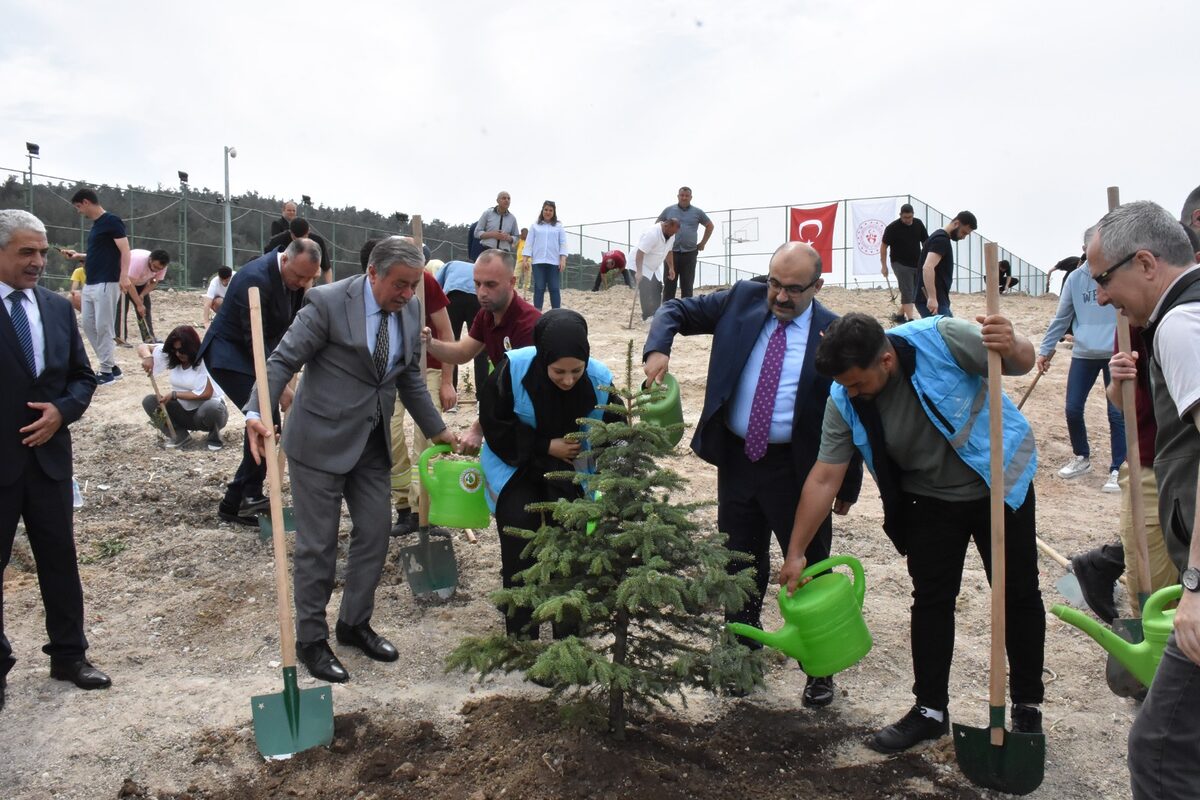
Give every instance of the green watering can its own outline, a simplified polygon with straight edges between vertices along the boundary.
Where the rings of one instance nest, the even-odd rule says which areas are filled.
[[[830,558],[809,566],[801,575],[808,578],[841,565],[849,566],[853,573],[853,583],[845,574],[832,572],[820,576],[799,587],[791,595],[781,588],[778,599],[785,623],[778,631],[768,632],[740,623],[730,623],[725,627],[731,632],[760,642],[798,660],[806,674],[813,677],[829,677],[844,670],[861,660],[872,647],[872,639],[862,615],[862,609],[865,593],[865,576],[861,562],[852,556],[845,555]]]
[[[430,472],[428,464],[431,457],[438,454],[451,452],[452,448],[448,445],[436,445],[424,450],[419,459],[419,478],[427,488],[429,499],[429,524],[449,528],[475,529],[487,528],[490,523],[490,515],[484,491],[484,477],[478,461],[440,459]]]
[[[642,419],[664,428],[678,426],[669,434],[672,447],[678,444],[683,435],[683,419],[682,402],[679,385],[675,377],[668,373],[663,376],[662,386],[663,394],[653,399],[650,387],[643,385],[643,391],[634,399]]]
[[[1090,617],[1077,610],[1061,604],[1052,606],[1051,612],[1066,622],[1078,628],[1098,642],[1109,654],[1127,668],[1130,673],[1148,689],[1152,681],[1173,627],[1175,610],[1163,611],[1164,605],[1182,598],[1182,586],[1176,585],[1162,588],[1150,596],[1144,604],[1142,618],[1143,640],[1135,644],[1128,641]]]

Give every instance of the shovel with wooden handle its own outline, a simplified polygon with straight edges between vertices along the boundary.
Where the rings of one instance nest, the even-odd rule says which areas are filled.
[[[327,745],[332,741],[334,725],[331,686],[325,685],[300,691],[297,682],[295,635],[290,606],[291,591],[283,529],[282,482],[278,460],[275,456],[278,438],[273,431],[271,402],[265,353],[259,291],[256,286],[248,291],[259,414],[272,433],[262,457],[265,461],[270,492],[276,600],[280,637],[283,689],[281,693],[253,696],[251,701],[255,738],[259,752],[267,758],[281,758],[313,747]]]
[[[1016,409],[1021,410],[1024,405],[1031,395],[1039,380],[1043,373],[1037,370],[1032,381],[1019,402]]]
[[[271,514],[258,514],[259,530],[259,539],[263,542],[270,540],[273,535],[273,527]],[[295,533],[296,525],[293,506],[283,506],[283,528],[285,533]],[[286,468],[286,457],[284,451],[279,447],[278,454],[279,473],[281,480]],[[280,438],[288,415],[288,411],[281,411]],[[289,388],[295,393],[298,381],[298,376],[294,376],[289,383]]]
[[[989,727],[978,728],[953,724],[955,750],[958,763],[965,776],[978,786],[1020,795],[1031,793],[1043,782],[1045,761],[1045,735],[1011,732],[1005,729],[1006,670],[1005,639],[1006,630],[1005,597],[1006,592],[1004,498],[1003,396],[1000,353],[988,349],[989,444],[990,448],[991,627],[989,699]],[[984,247],[987,288],[987,312],[989,316],[999,314],[998,245],[990,241]]]
[[[176,432],[166,407],[166,404],[161,401],[161,394],[157,382],[153,374],[149,372],[148,376],[155,394],[159,407],[163,414],[165,423],[172,441],[177,439]]]

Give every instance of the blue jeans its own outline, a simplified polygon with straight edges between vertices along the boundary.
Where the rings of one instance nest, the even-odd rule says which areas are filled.
[[[1086,400],[1094,385],[1097,375],[1102,374],[1105,387],[1109,386],[1110,378],[1107,359],[1072,358],[1068,376],[1065,410],[1067,425],[1073,452],[1077,456],[1091,457],[1084,415]],[[1111,463],[1108,471],[1117,470],[1126,459],[1125,428],[1122,413],[1106,398],[1111,444]]]
[[[534,305],[540,312],[542,309],[545,291],[549,289],[551,308],[556,309],[561,306],[560,289],[560,273],[558,264],[538,264],[533,265],[534,297]]]

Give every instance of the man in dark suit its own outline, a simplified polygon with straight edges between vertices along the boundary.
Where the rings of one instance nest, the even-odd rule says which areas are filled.
[[[51,657],[50,677],[70,681],[84,689],[108,688],[111,679],[87,661],[82,592],[73,534],[72,450],[68,425],[83,415],[97,386],[68,300],[38,285],[48,249],[45,226],[29,212],[0,209],[0,378],[5,388],[0,407],[0,577],[9,562],[18,520],[23,520],[36,565],[45,612],[49,642],[42,650]],[[0,705],[3,709],[7,675],[16,661],[3,630],[3,588],[0,582]]]
[[[823,414],[831,381],[816,373],[812,360],[822,333],[837,317],[814,299],[823,284],[821,260],[815,249],[801,242],[783,244],[771,258],[767,284],[741,280],[730,289],[703,296],[670,300],[655,314],[644,348],[644,369],[648,379],[659,381],[667,371],[674,335],[712,334],[713,338],[704,404],[691,447],[704,460],[718,467],[718,528],[729,536],[727,547],[753,557],[759,594],[727,619],[757,626],[770,573],[770,535],[773,531],[782,551],[786,553],[801,487],[818,454]],[[813,707],[827,706],[833,699],[833,679],[808,677],[803,704]],[[861,462],[857,462],[844,481],[833,510],[844,515],[857,498],[861,482]],[[830,556],[833,518],[827,516],[807,553],[810,564]],[[744,567],[733,562],[731,570]]]
[[[277,345],[300,308],[305,290],[320,271],[321,249],[309,239],[296,239],[283,251],[273,251],[253,260],[237,271],[230,283],[224,300],[205,336],[198,355],[215,381],[240,409],[244,406],[254,385],[254,374],[249,313],[248,290],[253,285],[260,289],[265,344],[268,354]],[[242,461],[219,506],[218,513],[221,520],[257,527],[255,515],[268,509],[268,501],[263,495],[264,467],[255,463],[245,439]],[[285,391],[281,401],[285,410],[291,403],[291,392]]]
[[[338,643],[360,648],[370,659],[396,661],[398,650],[370,627],[375,591],[387,553],[391,524],[390,480],[391,464],[390,421],[398,395],[419,429],[434,443],[457,444],[432,404],[421,367],[422,308],[412,297],[423,276],[424,257],[411,241],[394,235],[378,243],[371,254],[367,273],[310,291],[305,305],[267,362],[272,403],[278,400],[293,375],[305,369],[281,443],[287,455],[297,523],[294,563],[298,658],[315,678],[342,683],[350,676],[328,644],[326,609],[334,587],[339,523],[344,496],[353,522],[343,592],[335,633]],[[247,432],[257,455],[262,453],[267,429],[257,414],[257,387],[246,402]]]
[[[281,211],[281,217],[272,221],[270,228],[270,236],[273,237],[288,230],[290,224],[297,216],[297,206],[295,202],[288,201],[283,204]]]

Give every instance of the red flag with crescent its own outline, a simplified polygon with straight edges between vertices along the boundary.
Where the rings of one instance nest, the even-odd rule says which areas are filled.
[[[815,208],[792,208],[790,212],[790,220],[789,241],[802,241],[808,243],[817,250],[822,262],[822,272],[827,273],[832,272],[833,239],[838,203],[834,203],[827,206]]]

